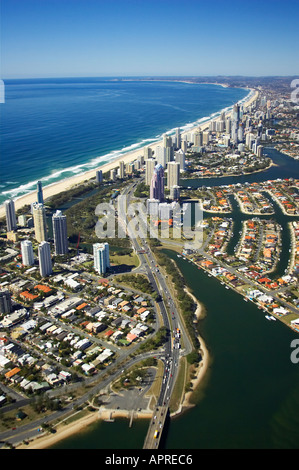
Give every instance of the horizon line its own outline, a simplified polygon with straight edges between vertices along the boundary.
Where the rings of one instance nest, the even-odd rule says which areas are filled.
[[[76,75],[58,76],[48,76],[14,77],[6,77],[1,80],[23,80],[52,79],[76,79],[74,78],[83,79],[96,78],[100,79],[109,78],[121,79],[130,78],[188,78],[220,78],[235,79],[240,78],[244,79],[253,78],[291,78],[298,77],[299,79],[299,74],[287,75],[221,75],[216,75],[92,75],[80,76]]]

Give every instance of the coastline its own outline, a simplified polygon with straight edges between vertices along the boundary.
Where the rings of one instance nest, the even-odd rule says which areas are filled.
[[[171,417],[177,417],[181,414],[186,410],[194,406],[191,400],[194,393],[198,388],[205,376],[209,366],[210,362],[210,358],[208,349],[202,337],[198,333],[197,337],[199,341],[200,345],[199,351],[201,352],[202,358],[195,370],[195,378],[190,381],[192,385],[192,390],[184,394],[181,404],[178,410],[171,414]],[[192,299],[197,306],[193,316],[195,316],[194,323],[196,323],[200,320],[205,316],[205,310],[204,306],[194,295],[188,287],[186,287],[185,290]]]
[[[67,425],[62,422],[57,427],[57,432],[54,434],[48,434],[40,436],[27,445],[21,444],[17,448],[24,449],[45,449],[54,445],[70,436],[81,432],[87,427],[99,419],[103,420],[111,418],[111,412],[114,419],[115,417],[127,418],[130,412],[121,410],[101,410],[100,414],[96,411]],[[180,415],[184,409],[194,406],[190,400],[194,390],[198,387],[206,373],[209,365],[209,355],[208,350],[202,338],[198,335],[200,346],[200,350],[202,354],[202,358],[196,370],[196,377],[192,380],[193,390],[185,394],[179,409],[174,413],[174,417]],[[94,177],[97,168],[84,173],[44,187],[43,190],[45,200],[50,197]],[[134,161],[139,156],[143,149],[141,148],[128,153],[111,162],[105,164],[98,168],[105,172],[118,166],[120,160],[126,163]],[[25,205],[30,204],[36,200],[36,191],[15,199],[15,208],[17,210]],[[200,128],[202,131],[208,128],[211,121],[219,119],[219,116],[211,118],[204,123],[196,125],[186,131],[182,132],[182,136],[194,130]],[[195,313],[197,322],[203,313],[203,308],[200,302],[188,291],[190,295],[197,304],[197,308]],[[258,97],[258,90],[250,96],[249,95],[243,104],[244,108],[248,107]],[[145,418],[150,419],[152,414],[145,411],[140,413],[136,413],[134,419]],[[149,145],[154,151],[158,145],[161,145],[162,140]],[[0,208],[0,218],[5,215],[3,204]]]
[[[46,449],[57,444],[63,440],[84,431],[89,426],[100,420],[103,421],[118,418],[130,418],[130,412],[123,410],[98,410],[100,411],[95,411],[69,424],[64,424],[64,422],[59,423],[56,429],[56,434],[44,434],[39,437],[37,437],[28,444],[21,443],[16,449]],[[134,419],[151,419],[152,414],[144,412],[136,412],[134,415]]]
[[[161,145],[163,141],[162,138],[158,141],[150,144],[122,155],[114,160],[98,167],[94,169],[45,186],[43,188],[43,194],[45,200],[50,197],[59,193],[70,189],[74,186],[80,184],[89,179],[95,178],[97,170],[102,170],[104,173],[118,167],[120,161],[124,161],[124,164],[130,163],[138,158],[143,152],[144,147],[148,146],[155,152],[157,146]],[[16,211],[26,205],[29,205],[36,201],[36,190],[14,199]],[[209,123],[220,118],[220,116],[215,117],[211,117],[203,123],[199,123],[193,126],[189,129],[182,132],[182,136],[199,128],[204,131],[209,127]],[[250,106],[252,102],[256,100],[258,95],[258,91],[251,88],[248,96],[244,99],[243,104],[244,108]],[[5,217],[5,212],[4,203],[0,207],[0,218]],[[231,111],[225,114],[230,117]]]

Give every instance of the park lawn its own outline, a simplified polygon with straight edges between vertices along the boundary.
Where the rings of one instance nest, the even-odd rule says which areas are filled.
[[[174,386],[169,405],[170,411],[171,413],[175,412],[180,409],[179,408],[181,403],[182,403],[185,392],[186,378],[187,373],[188,375],[188,365],[186,359],[187,358],[181,358],[179,362],[179,370],[177,379]]]
[[[110,264],[123,265],[138,267],[140,263],[139,260],[138,256],[134,253],[133,253],[126,255],[120,255],[116,253],[114,254],[110,254]]]

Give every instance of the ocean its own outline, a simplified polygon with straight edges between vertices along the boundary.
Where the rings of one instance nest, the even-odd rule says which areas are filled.
[[[63,78],[55,79],[5,80],[5,103],[0,104],[0,150],[1,154],[0,167],[0,205],[8,198],[16,198],[35,190],[37,181],[41,180],[44,186],[96,168],[119,157],[128,152],[160,140],[164,133],[173,134],[177,127],[186,130],[196,124],[218,115],[221,111],[230,109],[234,103],[244,100],[249,95],[249,90],[237,88],[226,88],[218,85],[198,84],[170,81],[119,80],[114,78],[101,79],[93,78]]]
[[[55,79],[49,80],[13,80],[5,82],[6,104],[0,104],[1,126],[0,203],[10,197],[17,197],[36,188],[36,180],[41,179],[45,185],[96,167],[113,159],[128,151],[158,140],[164,132],[172,133],[177,126],[186,129],[228,108],[248,95],[248,90],[224,88],[216,85],[196,85],[176,82],[122,81],[111,79]],[[190,288],[206,308],[207,316],[200,323],[200,332],[210,351],[212,361],[204,386],[197,397],[196,406],[181,416],[172,420],[166,435],[164,449],[261,449],[297,449],[299,436],[298,404],[299,390],[299,368],[290,361],[291,341],[298,336],[280,322],[268,322],[261,311],[234,292],[226,289],[218,282],[172,252],[166,253],[176,261]],[[147,430],[148,420],[135,421],[130,429],[128,420],[118,419],[113,423],[98,422],[52,448],[61,449],[141,449]],[[264,172],[245,176],[248,182],[287,177],[299,175],[299,163],[269,147],[267,153],[277,165]],[[235,177],[206,180],[186,180],[184,184],[192,186],[226,184],[237,182]]]

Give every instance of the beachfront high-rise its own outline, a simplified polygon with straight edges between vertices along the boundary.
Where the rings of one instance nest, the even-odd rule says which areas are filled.
[[[54,241],[55,255],[64,255],[68,253],[68,249],[67,228],[67,221],[66,216],[62,214],[61,210],[57,210],[52,217],[52,221]]]
[[[103,175],[102,170],[97,170],[96,173],[96,182],[99,184],[103,182]]]
[[[7,200],[9,201],[5,201],[5,208],[6,218],[7,232],[10,232],[16,230],[17,226],[17,221],[15,213],[15,205],[13,200]]]
[[[181,137],[180,128],[177,128],[176,131],[176,147],[178,150],[181,146]]]
[[[144,153],[143,153],[145,161],[147,159],[153,158],[152,157],[153,153],[151,147],[147,146],[148,147],[144,147]]]
[[[46,214],[45,209],[43,204],[37,202],[32,204],[32,211],[34,223],[35,233],[35,238],[38,242],[47,241],[48,237],[46,218]]]
[[[37,184],[37,202],[43,204],[44,204],[43,194],[42,185],[41,181],[38,181]]]
[[[33,266],[34,264],[34,255],[32,243],[30,240],[25,240],[21,242],[21,246],[22,264],[25,266]]]
[[[157,163],[162,165],[165,169],[166,165],[166,148],[163,146],[160,145],[156,147],[156,159]]]
[[[106,241],[106,243],[99,243],[93,244],[94,267],[95,271],[96,271],[100,274],[104,274],[110,266],[109,255],[109,245]]]
[[[179,163],[180,165],[180,171],[183,172],[185,171],[185,154],[183,150],[181,149],[180,149],[175,152],[175,161]]]
[[[145,162],[145,184],[148,186],[150,186],[151,180],[153,175],[154,169],[156,162],[154,159],[146,159]]]
[[[203,133],[200,131],[195,131],[192,136],[193,146],[194,147],[198,148],[203,146]]]
[[[161,201],[164,199],[164,169],[162,165],[161,164],[157,164],[154,169],[153,174],[151,181],[150,188],[150,200],[155,199]]]
[[[116,179],[116,169],[111,169],[110,172],[110,180],[115,181]]]
[[[119,178],[122,179],[124,178],[125,170],[124,161],[120,161],[119,164]]]
[[[50,245],[47,241],[42,241],[38,247],[39,264],[40,270],[40,274],[42,277],[46,277],[52,274],[52,263],[51,256]]]
[[[240,106],[237,104],[236,103],[233,107],[232,113],[231,117],[233,122],[239,123],[240,117]]]
[[[167,165],[167,188],[170,189],[174,186],[179,186],[180,184],[180,164],[177,162],[168,162]]]

